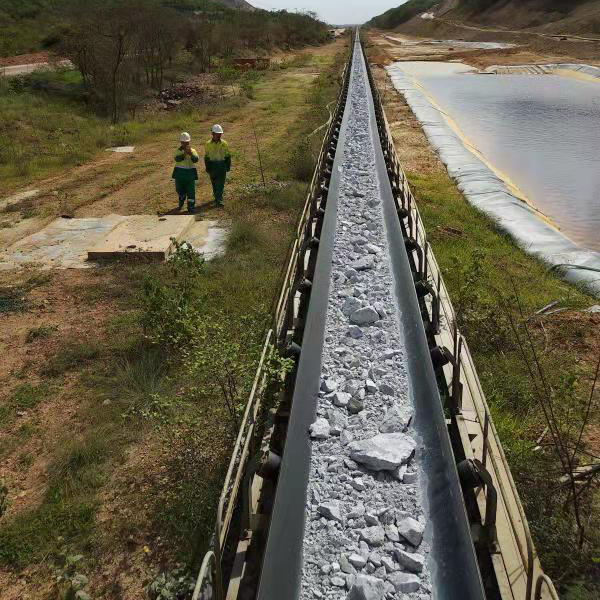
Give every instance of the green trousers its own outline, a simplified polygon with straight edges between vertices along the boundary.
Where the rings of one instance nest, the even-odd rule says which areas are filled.
[[[197,175],[195,169],[184,170],[182,169],[175,169],[173,176],[175,180],[175,185],[179,200],[180,209],[187,199],[188,209],[192,209],[195,207],[196,185],[196,181]]]
[[[214,200],[216,205],[223,205],[223,200],[224,189],[227,173],[227,165],[225,161],[214,161],[211,162],[208,170],[212,185]]]
[[[226,178],[226,172],[215,175],[211,175],[211,181],[213,192],[214,200],[217,205],[223,204],[223,199],[224,189]]]

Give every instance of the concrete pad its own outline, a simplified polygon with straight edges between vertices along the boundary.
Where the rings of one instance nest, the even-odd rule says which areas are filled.
[[[146,221],[147,224],[162,223],[157,216],[128,217],[113,214],[105,217],[93,218],[56,219],[40,231],[14,243],[0,254],[0,269],[5,270],[17,268],[28,265],[35,266],[41,269],[64,268],[89,268],[97,264],[88,260],[88,252],[95,247],[103,244],[116,227],[128,221]],[[179,227],[184,230],[178,241],[188,241],[207,261],[223,254],[228,230],[220,226],[217,221],[195,221],[194,217],[181,215],[169,218],[181,219],[190,226],[186,229]],[[165,257],[163,252],[158,258],[163,261]],[[166,229],[160,229],[163,234]]]
[[[89,247],[97,243],[117,225],[128,217],[118,215],[111,215],[101,218],[93,218],[71,219],[57,218],[40,231],[14,243],[5,250],[0,257],[0,269],[10,269],[25,265],[36,265],[43,269],[58,268],[80,268],[91,265],[86,262]]]
[[[109,151],[117,153],[130,153],[134,152],[135,148],[135,146],[123,146],[119,147],[115,147],[107,148],[106,151]]]
[[[165,216],[145,215],[129,216],[111,230],[96,244],[88,249],[88,259],[93,260],[122,258],[127,256],[146,258],[154,260],[165,260],[173,250],[173,240],[182,241],[184,236],[195,223],[195,218],[191,215],[171,215]]]

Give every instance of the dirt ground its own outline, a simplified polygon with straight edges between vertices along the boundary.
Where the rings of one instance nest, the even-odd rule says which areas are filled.
[[[45,63],[50,61],[50,54],[47,52],[35,52],[37,53],[32,53],[6,57],[0,57],[0,67],[7,66],[12,66],[28,64]]]
[[[0,272],[0,294],[21,289],[25,308],[0,314],[0,409],[23,383],[35,386],[44,383],[43,368],[52,361],[68,341],[95,347],[111,346],[111,323],[117,323],[127,300],[127,274],[116,274],[113,268],[68,269],[40,272],[33,267]],[[151,142],[138,145],[133,153],[100,152],[93,161],[42,180],[24,182],[24,189],[40,189],[38,196],[18,203],[15,210],[3,213],[0,231],[0,252],[14,242],[42,228],[61,213],[74,217],[163,213],[172,210],[177,202],[171,175],[180,130],[158,134]],[[161,480],[161,467],[168,458],[163,447],[153,443],[153,431],[141,431],[135,444],[129,447],[101,492],[97,523],[101,540],[91,578],[95,597],[137,600],[166,555],[161,540],[153,537],[144,516],[152,497],[144,503],[144,492],[153,481]],[[65,440],[77,438],[90,416],[89,402],[94,401],[93,411],[104,411],[101,393],[90,401],[80,383],[81,370],[75,367],[51,382],[45,398],[33,407],[20,409],[4,423],[0,417],[0,477],[9,489],[7,519],[38,505],[48,489],[48,467]],[[289,68],[271,71],[257,84],[255,97],[247,101],[241,110],[229,107],[220,115],[218,104],[198,111],[198,120],[188,123],[193,145],[203,155],[203,145],[214,122],[221,122],[233,153],[233,168],[226,191],[226,200],[260,179],[250,122],[255,123],[263,148],[286,133],[305,109],[305,85],[330,63],[346,42],[342,39],[323,47],[309,48],[297,53],[314,58]],[[52,598],[53,574],[50,564],[42,563],[19,572],[0,568],[0,597],[4,600]],[[229,223],[231,207],[214,209],[207,175],[200,168],[196,202],[201,218]],[[281,156],[263,157],[267,173],[276,173]],[[123,523],[129,521],[131,534],[122,540]],[[35,215],[27,219],[23,214],[29,209],[35,209]],[[100,363],[104,360],[101,352],[90,359]],[[31,334],[42,329],[45,335]]]
[[[444,61],[460,61],[478,68],[484,68],[495,65],[541,64],[548,63],[576,63],[580,62],[600,66],[600,42],[573,41],[557,39],[553,37],[541,37],[535,34],[502,32],[485,29],[459,27],[445,24],[430,31],[425,30],[422,38],[403,31],[385,32],[375,30],[369,33],[369,41],[378,47],[374,61],[386,65],[396,61],[411,60]],[[420,41],[445,40],[499,42],[518,44],[513,48],[490,50],[454,48],[451,43],[431,45],[414,43]]]

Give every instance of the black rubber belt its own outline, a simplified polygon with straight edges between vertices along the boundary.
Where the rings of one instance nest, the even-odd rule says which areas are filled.
[[[406,343],[412,392],[416,407],[414,424],[419,436],[419,445],[426,448],[419,456],[423,470],[427,472],[425,511],[428,517],[428,540],[432,549],[429,562],[432,576],[434,598],[442,600],[481,600],[485,598],[469,531],[469,527],[444,417],[401,230],[397,218],[377,129],[372,98],[368,93],[371,116],[371,127],[393,270]],[[302,556],[311,447],[307,429],[315,420],[320,380],[322,352],[329,293],[333,248],[335,237],[340,177],[339,167],[344,157],[350,106],[348,101],[344,114],[332,174],[309,308],[296,381],[284,455],[282,462],[258,591],[257,600],[296,600],[301,593]],[[359,46],[354,48],[354,56],[358,52],[363,57]],[[365,84],[369,86],[362,62]],[[347,95],[350,100],[352,81]]]

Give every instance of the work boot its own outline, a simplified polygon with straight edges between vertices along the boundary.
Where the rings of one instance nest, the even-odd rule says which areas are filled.
[[[193,205],[188,205],[188,209],[187,213],[192,215],[195,214],[195,206]]]

